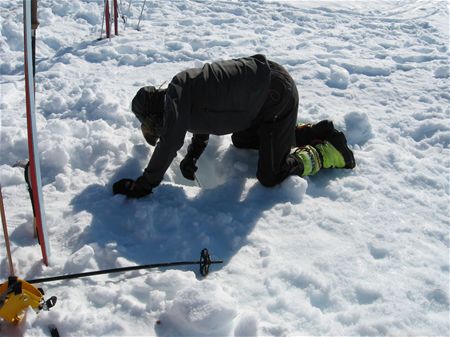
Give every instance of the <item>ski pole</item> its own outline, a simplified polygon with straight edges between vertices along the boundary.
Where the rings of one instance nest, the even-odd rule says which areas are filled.
[[[132,2],[132,0],[130,0],[129,3],[128,7],[127,14],[128,15],[130,16],[130,10]]]
[[[6,218],[3,200],[3,197],[1,189],[1,183],[0,185],[0,210],[3,229],[8,260],[9,262],[10,274],[11,276],[15,275],[14,269],[11,252],[10,248],[10,244],[7,226]]]
[[[125,31],[126,18],[124,13],[123,8],[122,0],[120,0],[119,5],[119,9],[120,17],[122,20],[124,24],[124,29]]]
[[[143,265],[125,267],[101,270],[88,272],[50,277],[38,279],[27,280],[28,284],[42,283],[63,280],[75,279],[85,277],[108,274],[125,272],[146,269],[152,269],[166,267],[170,267],[188,265],[200,265],[200,272],[202,276],[206,276],[209,272],[209,268],[211,264],[219,264],[224,262],[221,260],[211,261],[207,248],[201,251],[201,256],[199,261],[186,261],[178,262],[162,263]]]
[[[198,187],[201,188],[202,187],[197,175],[195,174],[194,173],[194,177],[196,184],[197,182]]]
[[[103,28],[105,20],[105,10],[106,2],[104,2],[104,6],[102,19],[101,32],[99,40],[102,40],[103,34]]]
[[[121,16],[124,23],[124,31],[126,28],[127,21],[128,17],[126,16],[131,16],[130,13],[130,11],[132,0],[129,1],[128,9],[125,15],[123,12],[124,11],[120,11],[122,12],[122,16]]]
[[[143,12],[146,2],[146,0],[144,0],[143,4],[139,18],[138,24],[137,27],[138,32],[140,29],[140,24]]]

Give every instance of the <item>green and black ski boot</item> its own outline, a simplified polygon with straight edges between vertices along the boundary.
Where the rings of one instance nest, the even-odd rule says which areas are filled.
[[[353,169],[355,166],[355,162],[353,152],[348,148],[345,136],[342,132],[334,130],[331,134],[327,136],[327,140],[321,140],[313,141],[314,145],[307,145],[294,149],[290,156],[294,158],[297,162],[299,167],[299,175],[303,177],[316,174],[321,168],[340,168]]]
[[[322,168],[340,168],[353,169],[356,165],[353,153],[348,146],[346,138],[344,134],[345,133],[335,130],[325,137],[325,143],[313,145],[318,149],[322,157]]]

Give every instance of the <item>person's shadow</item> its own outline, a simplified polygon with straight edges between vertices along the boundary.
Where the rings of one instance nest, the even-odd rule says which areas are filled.
[[[139,199],[128,199],[120,195],[112,196],[112,183],[122,178],[139,176],[140,164],[137,159],[129,159],[106,186],[95,184],[89,186],[72,200],[73,213],[86,211],[92,215],[92,221],[80,235],[74,247],[74,251],[89,243],[95,243],[101,248],[112,244],[120,256],[137,264],[198,260],[202,248],[208,248],[213,259],[222,259],[226,264],[246,242],[248,236],[264,212],[276,204],[290,201],[291,194],[286,192],[288,186],[279,186],[272,188],[265,188],[254,178],[254,184],[248,188],[249,181],[246,176],[232,177],[214,188],[198,190],[194,187],[183,187],[179,185],[163,183],[149,196]],[[221,162],[235,161],[235,151],[227,151]],[[112,263],[107,258],[99,262],[99,268],[110,268],[115,266],[101,264]],[[214,265],[212,269],[216,270],[223,265]],[[197,271],[197,266],[187,268]]]

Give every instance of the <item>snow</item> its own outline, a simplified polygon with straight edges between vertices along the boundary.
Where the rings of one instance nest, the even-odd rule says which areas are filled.
[[[99,41],[103,0],[40,0],[36,78],[37,124],[45,206],[52,253],[49,267],[43,266],[32,228],[32,211],[22,169],[13,165],[28,156],[24,96],[22,2],[0,1],[0,98],[1,120],[0,175],[16,273],[26,279],[141,264],[198,259],[201,249],[207,246],[215,259],[224,259],[224,265],[213,265],[206,280],[199,275],[198,267],[131,272],[43,284],[47,296],[58,296],[57,304],[50,312],[30,313],[17,328],[2,323],[1,336],[49,336],[47,325],[56,324],[62,336],[255,336],[341,335],[381,336],[449,336],[449,153],[449,10],[447,1],[182,1],[147,1],[138,32],[136,28],[143,1],[122,1],[122,12],[128,19],[125,27],[121,20],[119,36]],[[232,147],[230,136],[213,137],[198,164],[200,187],[182,177],[178,167],[188,145],[184,144],[162,183],[147,199],[131,200],[112,195],[111,186],[117,179],[138,177],[154,149],[145,143],[129,103],[142,85],[161,85],[179,71],[207,62],[262,53],[285,66],[296,81],[300,96],[298,121],[314,123],[327,117],[345,132],[358,164],[354,170],[325,170],[310,178],[290,177],[279,186],[267,189],[255,180],[257,153]],[[2,243],[0,273],[2,281],[9,277],[8,264]]]

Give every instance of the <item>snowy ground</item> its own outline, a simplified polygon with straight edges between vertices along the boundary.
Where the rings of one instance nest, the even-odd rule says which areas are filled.
[[[1,336],[45,336],[50,323],[56,324],[62,336],[295,336],[304,335],[449,336],[449,186],[450,102],[448,58],[449,28],[448,2],[442,1],[337,2],[191,1],[147,1],[139,31],[135,30],[143,1],[134,1],[128,14],[128,0],[121,3],[128,20],[119,37],[100,41],[101,0],[40,0],[36,84],[37,114],[45,203],[52,253],[49,267],[44,267],[32,231],[32,212],[21,170],[12,165],[28,156],[24,102],[22,8],[21,1],[0,1],[0,90],[1,128],[0,173],[16,271],[26,279],[137,264],[196,259],[204,246],[225,263],[203,280],[195,268],[139,272],[44,284],[46,292],[60,299],[53,310],[36,316],[32,311],[18,328],[2,325]],[[119,178],[139,176],[153,149],[144,143],[137,121],[129,110],[130,101],[141,85],[161,85],[177,72],[210,61],[250,55],[260,52],[286,66],[296,81],[300,94],[299,121],[312,122],[327,118],[346,133],[357,160],[356,170],[329,170],[307,179],[292,177],[276,188],[264,189],[254,177],[257,153],[235,149],[228,137],[213,137],[198,165],[202,189],[182,178],[178,165],[187,148],[183,147],[159,188],[149,197],[135,201],[112,195],[111,184]],[[1,244],[0,280],[6,280],[9,267]]]

